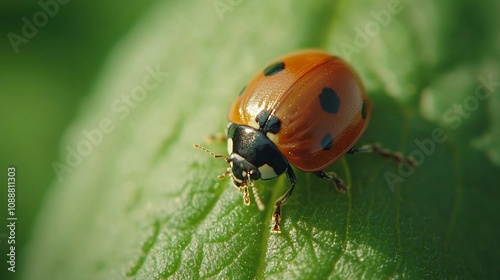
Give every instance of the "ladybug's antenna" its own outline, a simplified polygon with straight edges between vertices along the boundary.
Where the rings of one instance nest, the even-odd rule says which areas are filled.
[[[226,162],[230,163],[229,162],[229,158],[221,154],[218,154],[214,153],[206,148],[200,145],[196,144],[194,144],[194,147],[202,150],[210,154],[215,158],[224,158]]]

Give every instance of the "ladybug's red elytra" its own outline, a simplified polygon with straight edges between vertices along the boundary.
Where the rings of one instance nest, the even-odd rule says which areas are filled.
[[[228,114],[227,145],[229,157],[212,153],[202,146],[194,145],[208,152],[217,158],[224,158],[230,166],[225,174],[219,177],[230,176],[234,185],[243,192],[245,205],[250,203],[248,187],[252,188],[259,208],[264,209],[252,181],[260,179],[265,180],[275,178],[286,173],[291,185],[290,189],[275,202],[275,210],[273,216],[273,232],[280,232],[281,206],[286,203],[293,191],[296,184],[296,178],[291,165],[302,171],[311,173],[333,182],[338,190],[345,192],[346,188],[335,173],[323,171],[347,153],[373,152],[400,162],[405,161],[413,165],[412,160],[382,149],[377,145],[366,145],[357,149],[353,147],[365,130],[371,117],[372,108],[362,83],[355,71],[342,59],[324,52],[315,50],[307,50],[285,56],[271,63],[254,77],[244,88],[232,105]]]

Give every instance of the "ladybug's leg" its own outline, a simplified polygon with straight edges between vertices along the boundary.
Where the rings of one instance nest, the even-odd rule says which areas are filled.
[[[347,187],[343,184],[342,178],[341,180],[334,172],[329,172],[320,171],[312,173],[319,177],[325,179],[332,181],[335,185],[335,187],[339,192],[343,192],[347,191]]]
[[[416,163],[412,160],[414,159],[404,157],[401,153],[397,152],[393,152],[387,149],[383,149],[380,144],[376,143],[378,144],[370,144],[364,145],[358,148],[352,148],[347,152],[348,154],[363,153],[375,153],[385,158],[390,158],[388,159],[394,160],[399,163],[406,163],[414,167]]]
[[[275,210],[273,216],[273,227],[272,232],[279,233],[281,232],[280,228],[281,212],[281,206],[287,202],[289,198],[292,194],[296,183],[296,178],[294,173],[291,167],[289,165],[287,171],[287,176],[291,184],[290,188],[286,193],[276,200],[275,205]]]
[[[227,137],[226,134],[222,133],[214,133],[216,134],[211,134],[206,136],[206,141],[209,143],[215,142],[220,143],[227,141]]]

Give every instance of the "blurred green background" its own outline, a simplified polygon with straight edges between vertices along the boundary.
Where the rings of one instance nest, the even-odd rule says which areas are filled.
[[[78,114],[81,102],[92,90],[109,53],[155,0],[122,2],[70,1],[66,4],[59,4],[57,15],[48,18],[47,24],[38,29],[35,36],[26,43],[20,44],[16,53],[7,36],[11,32],[21,35],[25,17],[32,21],[33,15],[44,9],[35,1],[1,1],[0,6],[0,83],[2,87],[0,95],[0,127],[3,135],[0,141],[1,181],[6,182],[6,168],[12,165],[17,167],[17,246],[18,262],[21,261],[37,213],[49,184],[57,178],[50,164],[59,158],[61,138],[66,128]],[[3,224],[7,216],[6,208],[7,188],[1,188],[0,219]],[[1,263],[6,264],[6,238],[7,230],[2,227],[0,231]],[[0,273],[0,279],[12,279],[20,273],[12,274],[7,272],[3,264]]]
[[[426,276],[460,275],[473,276],[498,275],[498,269],[490,270],[495,260],[499,228],[492,223],[498,216],[494,211],[499,191],[495,187],[499,162],[498,91],[455,131],[440,119],[453,104],[463,102],[477,87],[477,73],[498,74],[499,35],[497,13],[499,5],[487,0],[473,3],[465,1],[404,1],[404,7],[376,37],[351,58],[364,80],[379,110],[364,138],[409,151],[416,148],[411,139],[423,139],[436,127],[445,127],[451,138],[421,169],[394,192],[388,189],[380,172],[391,165],[381,165],[378,159],[351,159],[333,170],[343,172],[346,165],[353,170],[352,196],[331,195],[326,188],[309,194],[309,187],[298,189],[290,204],[301,204],[305,208],[287,207],[287,226],[292,233],[286,243],[276,235],[266,236],[268,217],[254,208],[241,206],[240,198],[232,188],[216,188],[220,183],[214,177],[224,166],[191,148],[192,143],[224,126],[226,109],[233,96],[256,70],[275,57],[297,48],[319,47],[343,55],[339,42],[353,42],[355,27],[366,27],[371,12],[386,8],[390,1],[367,1],[253,2],[223,0],[194,2],[149,0],[142,3],[107,3],[71,2],[59,5],[56,15],[15,51],[8,38],[10,31],[21,35],[25,17],[30,19],[43,9],[37,1],[0,4],[0,74],[1,160],[0,181],[6,183],[6,169],[13,164],[17,169],[17,265],[29,275],[36,275],[39,271],[24,267],[29,237],[34,236],[31,263],[43,268],[42,277],[49,279],[54,268],[62,280],[79,268],[85,273],[77,276],[113,275],[121,279],[125,274],[150,275],[192,272],[191,259],[198,263],[220,261],[210,255],[227,257],[240,251],[214,246],[209,238],[223,236],[222,244],[262,243],[268,250],[249,256],[243,253],[242,263],[252,268],[260,264],[259,275],[278,275],[285,271],[309,273],[301,265],[312,259],[308,254],[308,229],[320,231],[317,267],[326,271],[332,254],[323,241],[334,239],[331,245],[340,251],[337,261],[345,266],[344,275],[354,275],[361,266],[373,275]],[[64,145],[82,140],[80,130],[95,128],[95,121],[109,113],[109,104],[144,76],[144,64],[153,66],[157,63],[169,74],[168,79],[99,148],[64,182],[57,182],[51,163],[64,155]],[[352,208],[352,236],[336,230],[343,226],[346,207]],[[285,180],[262,182],[264,201],[271,203],[270,192]],[[206,224],[221,223],[223,230],[193,226],[201,212]],[[8,190],[1,188],[0,226],[6,221],[5,202]],[[0,231],[1,261],[5,265],[6,229]],[[362,264],[349,254],[364,253],[363,248],[374,255]],[[41,206],[44,198],[54,201],[60,197],[69,199],[61,204]],[[196,255],[197,244],[214,249],[207,254]],[[16,279],[6,269],[1,265],[0,279]],[[317,183],[307,175],[298,174],[304,185]],[[44,214],[39,221],[38,232],[33,231],[38,212]],[[469,235],[482,242],[464,244]],[[239,275],[240,269],[232,267],[228,275]],[[193,235],[186,234],[192,227],[200,231]],[[234,224],[228,213],[235,215],[239,224]],[[52,235],[49,226],[61,226]],[[185,100],[193,102],[194,106],[185,106]],[[289,252],[295,246],[306,249]],[[401,239],[399,246],[394,245],[396,237]],[[390,133],[377,132],[389,127]],[[209,276],[212,268],[203,267]],[[467,167],[476,172],[469,176]],[[51,192],[45,193],[53,181]]]

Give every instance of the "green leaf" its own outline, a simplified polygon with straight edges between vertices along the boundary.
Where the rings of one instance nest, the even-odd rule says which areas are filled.
[[[497,210],[500,148],[498,125],[500,71],[498,65],[498,4],[458,1],[364,1],[360,2],[304,1],[274,1],[264,2],[215,0],[186,4],[181,1],[160,2],[118,47],[107,63],[93,95],[84,105],[80,117],[68,130],[55,171],[60,180],[54,184],[41,211],[23,275],[28,279],[47,279],[174,278],[178,279],[217,278],[491,278],[500,277],[497,265],[500,233]],[[359,143],[381,142],[384,146],[413,156],[419,165],[415,170],[369,154],[347,156],[331,167],[351,188],[346,194],[337,193],[330,183],[297,170],[298,183],[295,193],[283,209],[282,234],[270,233],[273,203],[289,186],[285,177],[256,183],[266,208],[260,212],[255,204],[245,207],[240,194],[227,179],[218,180],[216,175],[225,172],[226,164],[192,148],[193,143],[204,144],[206,135],[224,131],[228,107],[246,82],[271,59],[293,50],[312,47],[321,48],[344,57],[360,72],[374,105],[373,121]],[[226,150],[224,143],[207,143],[210,149],[222,153]]]

